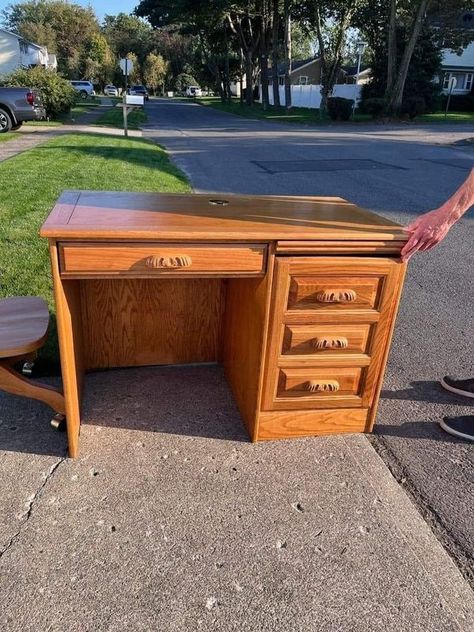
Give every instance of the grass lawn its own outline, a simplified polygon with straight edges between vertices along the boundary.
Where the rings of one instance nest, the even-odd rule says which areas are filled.
[[[202,105],[209,106],[222,111],[241,116],[254,119],[264,119],[278,122],[291,123],[314,125],[326,125],[331,123],[331,119],[327,116],[322,119],[319,118],[319,109],[293,107],[290,113],[287,113],[284,108],[275,108],[271,106],[266,110],[257,102],[253,106],[241,105],[239,100],[235,99],[230,103],[222,103],[219,97],[203,97],[194,100]],[[369,115],[356,113],[354,122],[366,122],[372,120]]]
[[[187,192],[190,188],[185,176],[171,164],[165,152],[155,144],[145,140],[87,134],[72,134],[56,138],[8,160],[0,164],[0,292],[0,296],[21,295],[38,295],[44,297],[50,305],[50,311],[54,313],[52,286],[47,241],[38,236],[39,229],[63,189],[125,190],[138,191]],[[57,366],[57,355],[56,336],[51,334],[49,343],[42,353],[43,363],[48,371]],[[54,319],[52,319],[52,334],[54,331]]]
[[[122,129],[123,129],[123,108],[119,107],[116,107],[104,113],[93,125],[116,127]],[[128,114],[127,120],[129,129],[139,129],[140,125],[147,121],[147,113],[142,109],[135,109]]]
[[[58,115],[57,118],[47,121],[31,121],[23,124],[28,127],[35,126],[40,126],[57,127],[74,122],[79,117],[83,114],[88,112],[100,105],[100,102],[89,102],[85,100],[77,103],[73,106],[69,112]]]
[[[437,113],[426,114],[417,118],[416,121],[429,122],[474,122],[474,112],[455,112],[449,113],[445,119],[445,112],[435,112]]]
[[[7,133],[1,133],[0,136],[0,143],[3,142],[13,139],[15,137],[15,133],[9,132],[5,132]]]
[[[219,97],[204,97],[194,100],[202,105],[209,106],[222,111],[241,116],[254,119],[263,119],[286,123],[293,123],[313,125],[326,125],[331,123],[331,119],[326,115],[322,120],[319,117],[319,110],[315,109],[293,107],[290,114],[285,112],[284,108],[273,108],[271,105],[268,110],[264,110],[259,103],[255,103],[253,106],[241,105],[239,100],[235,99],[230,103],[222,103]],[[446,120],[444,112],[431,113],[416,118],[414,122],[437,122],[441,123],[448,122],[474,122],[474,112],[456,112],[448,113]],[[354,119],[348,123],[366,123],[374,121],[370,115],[356,112]],[[182,100],[191,100],[183,98]]]

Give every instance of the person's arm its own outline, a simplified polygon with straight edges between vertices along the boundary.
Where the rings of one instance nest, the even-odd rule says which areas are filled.
[[[443,205],[436,209],[422,215],[404,229],[411,235],[401,252],[401,257],[403,261],[407,261],[415,252],[429,250],[443,240],[453,224],[461,218],[471,207],[474,203],[474,167],[465,182],[459,188]]]

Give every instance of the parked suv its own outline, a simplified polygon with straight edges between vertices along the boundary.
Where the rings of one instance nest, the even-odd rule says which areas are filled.
[[[43,106],[40,93],[32,88],[26,87],[0,87],[0,133],[4,133],[10,131],[15,131],[20,128],[24,121],[39,120],[46,118],[46,112]]]
[[[95,91],[92,83],[88,81],[84,81],[72,80],[70,82],[77,92],[78,91],[81,98],[85,99],[89,96],[95,96]]]
[[[130,95],[143,96],[145,101],[149,101],[149,95],[147,90],[145,86],[141,85],[132,85],[127,89],[127,93]]]

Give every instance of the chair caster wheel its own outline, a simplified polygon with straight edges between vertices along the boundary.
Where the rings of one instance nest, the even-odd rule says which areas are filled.
[[[58,431],[62,432],[66,430],[66,419],[65,415],[58,413],[53,418],[50,423],[52,427]]]
[[[34,366],[34,362],[30,361],[26,361],[23,363],[22,370],[22,374],[28,377],[32,375],[33,370]]]

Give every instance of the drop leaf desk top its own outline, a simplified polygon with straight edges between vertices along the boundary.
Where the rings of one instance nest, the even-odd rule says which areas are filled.
[[[221,362],[252,441],[335,433],[372,431],[406,266],[400,260],[400,251],[407,238],[401,227],[340,198],[232,196],[194,194],[188,195],[83,191],[64,191],[42,228],[41,235],[49,240],[55,295],[70,457],[78,455],[83,379],[86,371],[115,367],[206,362]]]

